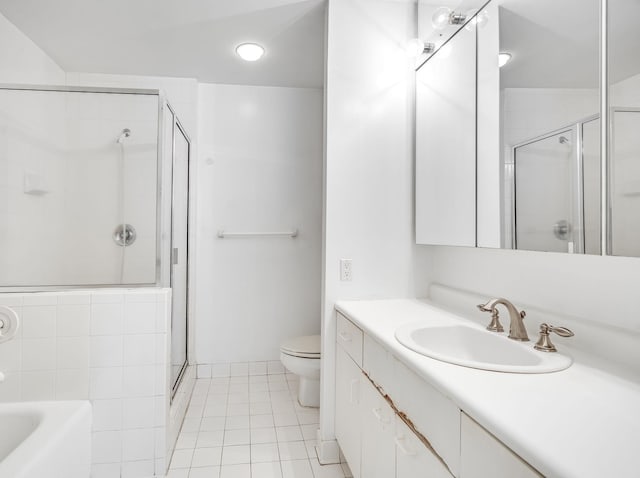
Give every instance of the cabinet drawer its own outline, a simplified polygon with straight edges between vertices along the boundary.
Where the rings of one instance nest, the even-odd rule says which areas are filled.
[[[389,392],[398,410],[407,415],[415,427],[429,442],[435,451],[446,463],[453,476],[459,476],[460,452],[460,409],[451,401],[400,362],[394,359],[394,368],[395,372],[394,389]]]
[[[483,478],[487,477],[498,478],[539,478],[543,476],[497,439],[464,413],[462,413],[461,426],[461,459],[460,478]]]
[[[336,341],[341,346],[360,368],[362,366],[363,332],[356,326],[341,314],[337,312],[337,324]]]

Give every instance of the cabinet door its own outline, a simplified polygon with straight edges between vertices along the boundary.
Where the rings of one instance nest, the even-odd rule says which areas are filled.
[[[461,463],[460,478],[539,478],[543,476],[522,459],[469,417],[463,413],[461,420]]]
[[[395,412],[368,379],[362,378],[362,453],[361,474],[362,478],[393,478],[395,474]]]
[[[423,444],[420,440],[407,426],[400,418],[396,417],[396,435],[395,439],[396,449],[396,478],[452,478],[452,476],[446,467],[436,456],[432,451]]]
[[[339,344],[336,353],[336,405],[335,428],[336,438],[351,470],[354,478],[360,478],[361,446],[361,427],[360,396],[361,380],[363,376],[359,368]]]
[[[395,381],[397,388],[389,392],[394,401],[395,406],[409,417],[418,431],[427,438],[436,451],[445,461],[454,476],[459,476],[460,446],[460,411],[456,404],[400,362],[394,359]]]

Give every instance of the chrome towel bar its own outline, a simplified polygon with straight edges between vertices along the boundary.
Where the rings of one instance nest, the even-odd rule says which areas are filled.
[[[285,237],[296,238],[298,235],[298,229],[292,231],[274,232],[225,232],[224,230],[220,230],[216,233],[218,238],[234,238],[257,237]]]

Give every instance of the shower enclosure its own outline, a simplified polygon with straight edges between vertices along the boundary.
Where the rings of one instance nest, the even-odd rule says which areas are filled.
[[[512,249],[595,254],[600,254],[600,190],[599,117],[593,116],[566,127],[558,129],[515,145],[512,149],[512,163],[507,165],[507,181],[512,188],[512,203],[509,211]]]
[[[188,195],[190,140],[174,111],[158,90],[22,86],[7,85],[0,88],[0,292],[53,290],[62,288],[131,287],[172,287],[171,388],[174,392],[187,363]]]

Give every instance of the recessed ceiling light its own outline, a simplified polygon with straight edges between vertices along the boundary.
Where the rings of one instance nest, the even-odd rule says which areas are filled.
[[[262,57],[265,51],[263,47],[255,43],[244,43],[236,46],[236,52],[243,60],[248,61],[256,61]]]
[[[499,67],[503,67],[505,65],[511,60],[512,56],[510,53],[499,53],[498,58],[498,63]]]

